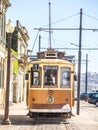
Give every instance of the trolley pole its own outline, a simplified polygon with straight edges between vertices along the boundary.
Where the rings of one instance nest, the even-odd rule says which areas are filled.
[[[39,34],[39,51],[40,53],[41,45],[41,36]]]
[[[80,111],[80,86],[81,72],[81,49],[82,35],[82,9],[80,9],[80,22],[79,35],[79,46],[78,59],[78,76],[77,89],[77,115],[79,115]]]

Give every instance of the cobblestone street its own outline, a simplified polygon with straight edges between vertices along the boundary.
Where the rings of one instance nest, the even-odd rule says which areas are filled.
[[[4,116],[4,111],[2,108],[0,111],[0,130],[98,130],[98,107],[95,107],[95,105],[89,104],[87,102],[83,101],[81,101],[80,114],[81,115],[76,115],[76,105],[74,106],[73,111],[74,116],[72,118],[67,120],[67,122],[61,122],[56,120],[56,122],[51,120],[51,122],[48,122],[48,120],[38,121],[37,124],[33,125],[32,120],[27,116],[26,116],[28,112],[27,108],[24,102],[23,103],[13,104],[10,108],[9,118],[10,118],[12,124],[10,125],[2,125],[2,123]]]

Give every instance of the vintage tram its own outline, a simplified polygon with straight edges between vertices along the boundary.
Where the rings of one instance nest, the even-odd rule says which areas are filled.
[[[27,92],[27,104],[29,111],[29,116],[34,119],[39,117],[48,116],[60,116],[65,118],[67,117],[71,117],[72,107],[74,104],[74,77],[75,71],[74,64],[73,62],[66,59],[65,54],[64,52],[59,52],[54,50],[54,49],[51,48],[46,51],[37,53],[37,58],[32,60],[29,62],[28,63],[26,67],[26,74]]]

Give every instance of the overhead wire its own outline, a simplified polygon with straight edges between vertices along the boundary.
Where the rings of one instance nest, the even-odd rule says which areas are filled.
[[[56,21],[51,23],[51,25],[58,23],[70,18],[75,16],[80,14],[78,13],[73,15],[72,15],[62,19]],[[50,25],[48,24],[40,27],[41,28],[48,26]]]
[[[53,43],[58,46],[60,45],[61,47],[61,43],[65,43],[69,45],[73,42],[68,42],[61,40],[55,39],[53,34],[52,37],[54,42]],[[47,40],[49,38],[43,37],[40,38]],[[63,44],[62,45],[63,47]],[[64,47],[65,47],[65,46],[64,45]]]
[[[36,41],[38,37],[40,31],[38,30],[34,43],[32,48],[32,52],[29,54],[32,54]]]
[[[75,16],[79,14],[79,13],[72,15],[62,19],[56,21],[51,23],[51,25],[52,25],[65,20]],[[33,45],[32,49],[32,51],[34,47],[39,33],[41,28],[42,28],[50,25],[48,24],[40,27],[36,37]]]
[[[88,15],[85,13],[83,13],[84,15],[97,21],[98,21],[98,19],[92,16]]]
[[[52,22],[51,25],[58,23],[73,17],[79,15],[81,13],[77,13],[77,14],[72,15],[59,20]],[[49,24],[46,25],[42,26],[39,28],[39,29],[36,37],[33,45],[32,50],[32,52],[35,45],[38,35],[41,30],[40,29],[44,27],[49,26]],[[93,19],[97,21],[98,21],[98,19],[85,13],[82,14]],[[50,0],[49,1],[50,3]]]

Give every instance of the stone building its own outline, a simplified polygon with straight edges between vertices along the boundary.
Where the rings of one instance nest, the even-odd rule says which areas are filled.
[[[22,26],[19,21],[16,21],[16,25],[15,30],[12,35],[11,53],[11,57],[10,61],[11,66],[10,71],[10,92],[9,97],[10,95],[9,102],[11,103],[15,102],[17,103],[22,101],[26,99],[26,94],[25,77],[25,66],[27,62],[27,54],[28,42],[29,38],[28,33],[25,27]],[[7,35],[5,31],[6,18],[6,14],[7,8],[11,6],[11,2],[10,4],[9,0],[0,0],[0,107],[4,107],[5,99],[6,82],[7,68],[7,47],[8,39]]]
[[[16,65],[14,70],[16,69],[13,74],[14,74],[13,77],[13,102],[16,102],[17,103],[22,101],[26,99],[26,93],[25,78],[25,69],[27,62],[27,56],[28,42],[29,38],[28,33],[25,27],[23,27],[20,23],[18,19],[16,22],[16,24],[15,31],[14,31],[12,39],[12,49],[16,51],[18,55],[16,62],[17,65]]]

